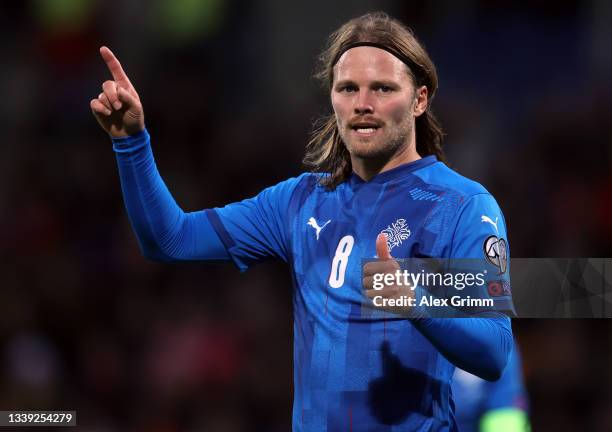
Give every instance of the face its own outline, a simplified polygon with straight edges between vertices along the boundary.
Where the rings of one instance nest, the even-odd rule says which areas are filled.
[[[427,88],[423,86],[416,89],[404,63],[386,51],[375,47],[363,46],[347,50],[340,58],[334,68],[334,81],[332,87],[331,99],[337,122],[339,133],[351,156],[364,159],[389,159],[414,143],[414,126],[415,118],[423,113],[427,107]]]

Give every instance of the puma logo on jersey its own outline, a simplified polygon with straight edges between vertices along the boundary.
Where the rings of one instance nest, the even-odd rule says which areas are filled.
[[[323,224],[324,225],[320,227],[314,217],[310,217],[310,218],[307,223],[307,225],[308,225],[315,229],[316,233],[316,239],[319,240],[320,233],[326,225],[330,223],[332,221],[330,220],[329,220]]]
[[[497,216],[494,223],[490,217],[483,215],[481,217],[481,222],[485,222],[489,223],[494,226],[496,232],[499,236],[499,233],[497,225],[498,221],[498,217]]]

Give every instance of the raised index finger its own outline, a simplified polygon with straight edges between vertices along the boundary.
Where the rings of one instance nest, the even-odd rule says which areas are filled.
[[[100,47],[100,53],[113,77],[114,81],[115,81],[121,86],[125,88],[131,85],[130,81],[122,68],[121,64],[110,50],[105,46]]]

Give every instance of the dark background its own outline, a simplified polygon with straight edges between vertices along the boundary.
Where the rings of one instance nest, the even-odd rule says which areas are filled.
[[[107,431],[284,431],[290,428],[292,392],[292,356],[291,286],[286,266],[273,263],[263,264],[242,275],[231,266],[155,264],[142,258],[123,208],[111,144],[90,113],[89,100],[99,94],[103,80],[111,79],[97,50],[104,43],[114,50],[141,96],[158,166],[178,202],[188,211],[217,206],[256,194],[264,187],[302,172],[301,160],[313,119],[329,110],[327,97],[310,77],[327,35],[346,20],[371,10],[384,10],[412,27],[437,64],[441,87],[432,107],[447,131],[446,148],[453,169],[484,184],[499,201],[509,226],[509,240],[513,257],[612,257],[612,153],[610,125],[612,121],[612,6],[604,0],[525,3],[505,1],[314,1],[304,2],[197,0],[110,1],[79,0],[29,0],[0,8],[0,127],[0,409],[77,409],[82,430]],[[531,419],[535,431],[612,431],[612,346],[609,340],[611,320],[516,320],[512,323],[524,356],[525,377],[531,400]]]

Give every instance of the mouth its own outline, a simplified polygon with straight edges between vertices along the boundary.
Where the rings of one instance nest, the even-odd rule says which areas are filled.
[[[359,122],[351,125],[351,130],[356,134],[360,136],[364,136],[365,137],[374,135],[379,130],[381,126],[379,124],[371,122]]]

